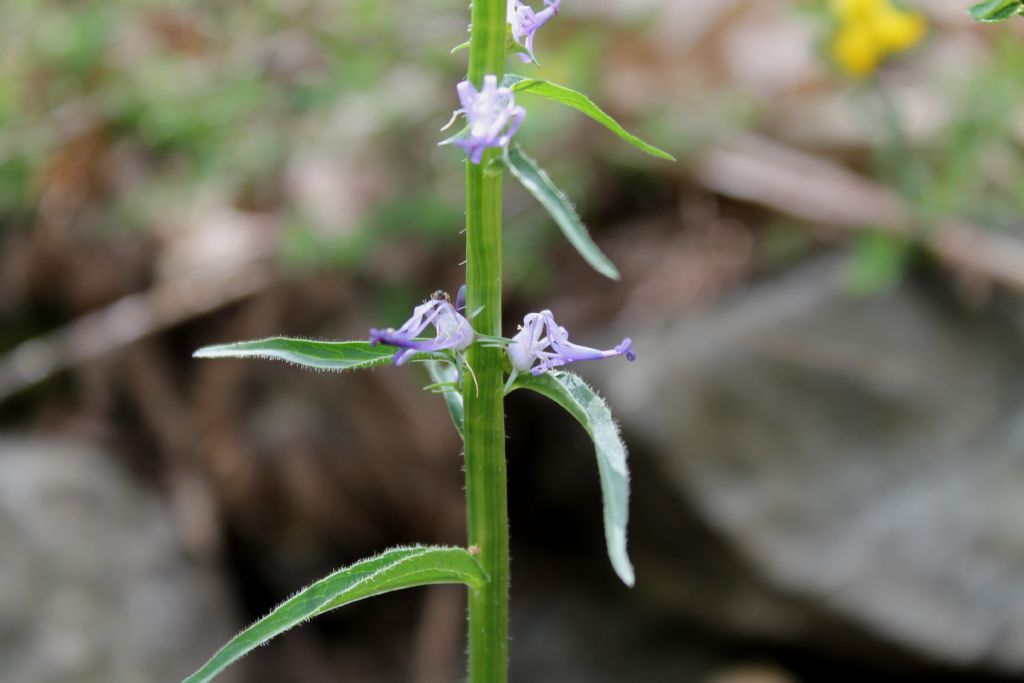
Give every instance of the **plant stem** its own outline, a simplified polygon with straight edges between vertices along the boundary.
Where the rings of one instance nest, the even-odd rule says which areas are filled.
[[[507,683],[508,643],[509,541],[508,534],[502,368],[502,350],[474,345],[468,350],[468,360],[473,372],[467,375],[463,389],[465,416],[464,430],[468,534],[470,546],[479,551],[478,558],[490,579],[484,587],[469,590],[469,683]],[[480,334],[501,335],[502,230],[502,177],[483,172],[497,152],[491,149],[477,166],[467,161],[467,311],[480,311],[472,322]],[[506,47],[506,0],[473,0],[469,78],[476,88],[481,89],[485,73],[503,77]]]

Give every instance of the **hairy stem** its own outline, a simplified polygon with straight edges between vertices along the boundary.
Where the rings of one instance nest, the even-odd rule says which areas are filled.
[[[474,345],[467,354],[473,373],[464,383],[466,486],[469,545],[479,552],[478,558],[491,580],[482,587],[469,590],[469,683],[503,683],[507,682],[508,638],[509,540],[508,535],[502,369],[502,350]],[[490,335],[501,335],[502,265],[502,180],[500,175],[486,175],[484,170],[497,152],[491,149],[478,166],[467,161],[467,311],[480,311],[473,321],[476,331]],[[473,0],[469,76],[475,87],[481,88],[485,74],[504,75],[507,0]]]

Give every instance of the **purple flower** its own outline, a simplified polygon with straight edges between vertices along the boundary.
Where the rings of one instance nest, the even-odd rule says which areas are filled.
[[[628,337],[613,349],[604,351],[571,343],[568,338],[568,332],[555,321],[551,312],[547,310],[538,313],[532,313],[525,316],[523,325],[507,349],[513,367],[516,372],[529,371],[536,376],[554,368],[578,361],[613,357],[622,354],[630,361],[636,360],[636,354],[632,349],[632,342]]]
[[[480,164],[486,148],[504,148],[519,128],[526,114],[525,109],[516,105],[512,91],[506,87],[499,87],[496,75],[486,75],[483,88],[478,92],[468,80],[460,82],[456,87],[462,108],[454,112],[453,121],[460,114],[464,114],[467,120],[467,131],[461,135],[441,143],[453,142],[465,150],[474,164]]]
[[[440,290],[433,294],[429,300],[415,308],[411,317],[398,329],[370,329],[370,342],[372,346],[383,343],[399,347],[394,356],[394,365],[401,365],[412,355],[419,351],[438,351],[446,349],[461,351],[471,345],[474,339],[474,331],[470,323],[451,303],[447,294]],[[434,339],[416,339],[430,325],[434,326],[437,334]]]
[[[533,49],[533,42],[536,31],[559,13],[561,0],[545,0],[545,9],[537,13],[529,6],[518,0],[508,0],[507,13],[507,20],[511,27],[513,38],[517,44],[524,48],[527,54],[518,53],[523,63],[536,62]]]

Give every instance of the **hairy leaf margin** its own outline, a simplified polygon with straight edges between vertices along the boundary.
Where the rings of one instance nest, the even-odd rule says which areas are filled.
[[[487,576],[473,555],[461,548],[430,546],[414,546],[389,550],[341,569],[301,590],[251,626],[237,634],[202,667],[186,679],[182,683],[205,683],[210,681],[228,666],[252,650],[291,628],[328,611],[366,598],[409,587],[442,584],[463,584],[477,589],[487,582]]]
[[[536,377],[529,373],[518,374],[509,391],[521,388],[530,389],[553,400],[573,416],[585,429],[594,442],[603,498],[605,534],[609,558],[617,575],[629,588],[635,584],[635,572],[627,552],[627,529],[629,513],[629,472],[627,462],[627,451],[607,403],[578,376],[570,372],[550,371]]]
[[[308,369],[337,372],[370,368],[392,364],[395,348],[384,344],[373,346],[367,341],[323,341],[284,337],[274,337],[265,339],[207,346],[194,352],[193,357],[203,359],[220,359],[224,358],[247,359],[257,358],[282,361]],[[421,353],[413,356],[413,360],[435,357],[435,354]]]

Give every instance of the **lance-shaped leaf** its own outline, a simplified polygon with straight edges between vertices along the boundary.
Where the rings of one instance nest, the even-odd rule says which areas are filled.
[[[462,548],[417,546],[390,550],[342,569],[314,583],[277,607],[269,614],[235,636],[200,669],[186,679],[183,683],[202,683],[211,680],[226,667],[255,648],[296,625],[325,612],[362,599],[409,587],[439,584],[462,584],[479,588],[488,580],[475,557]]]
[[[672,155],[646,142],[629,132],[588,97],[577,91],[542,79],[528,78],[509,74],[505,78],[502,84],[516,92],[532,93],[573,108],[594,120],[627,142],[649,154],[665,160],[676,161]]]
[[[987,0],[970,7],[969,12],[974,20],[984,22],[998,22],[1009,18],[1015,15],[1024,14],[1024,3],[1020,0]]]
[[[537,164],[534,160],[526,155],[518,145],[509,145],[504,158],[507,167],[520,182],[547,210],[570,243],[593,268],[610,279],[618,280],[621,276],[615,266],[593,241],[573,206],[564,193],[556,187],[547,174]]]
[[[454,424],[461,437],[464,433],[464,408],[462,394],[455,385],[458,380],[458,373],[452,365],[441,361],[430,360],[425,363],[429,375],[434,384],[431,388],[442,393]]]
[[[369,342],[356,341],[331,342],[279,337],[266,339],[203,347],[194,353],[193,357],[207,359],[234,358],[248,359],[252,358],[280,360],[309,369],[327,371],[341,371],[362,369],[391,364],[395,349],[386,345],[371,346]]]
[[[567,372],[550,371],[538,376],[529,373],[519,374],[510,389],[525,388],[537,392],[553,400],[570,413],[586,430],[594,443],[603,496],[605,532],[608,554],[615,572],[626,585],[632,587],[635,582],[634,570],[627,553],[627,528],[629,512],[629,475],[626,449],[606,402],[577,375]]]

